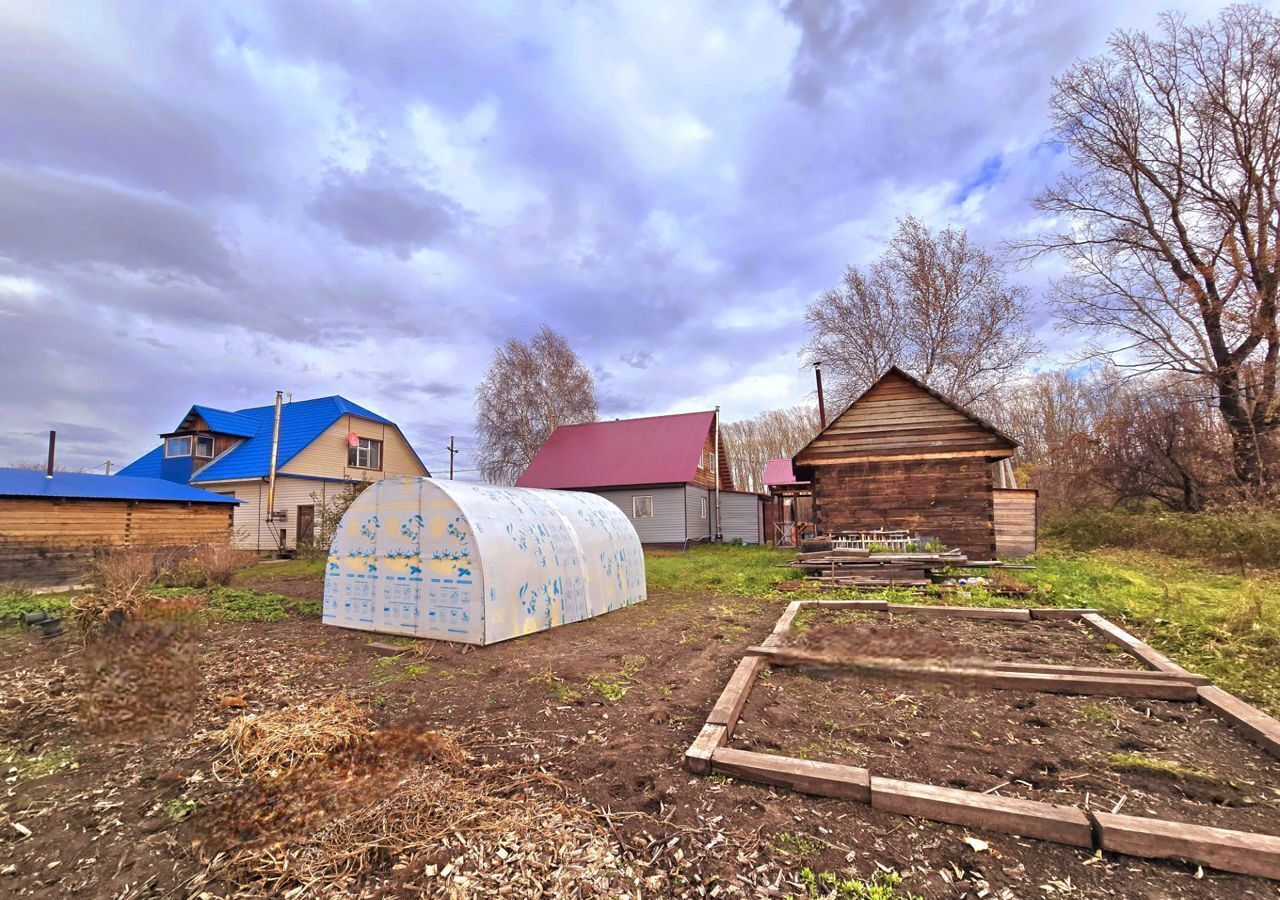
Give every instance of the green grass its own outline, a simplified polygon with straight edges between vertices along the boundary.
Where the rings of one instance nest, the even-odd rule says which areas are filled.
[[[1273,569],[1242,578],[1237,567],[1115,547],[1078,552],[1047,540],[1047,547],[1031,561],[1037,569],[1014,573],[1043,591],[1025,598],[996,597],[981,588],[926,600],[900,590],[874,593],[794,591],[778,592],[777,582],[799,578],[798,570],[776,567],[794,557],[791,551],[752,547],[698,545],[684,553],[653,553],[646,556],[650,591],[706,591],[723,596],[780,599],[882,598],[895,602],[1012,607],[1032,605],[1097,608],[1186,667],[1209,676],[1222,687],[1275,713],[1280,713],[1280,574]],[[796,621],[801,628],[806,623],[803,613]]]
[[[1236,574],[1223,574],[1207,564],[1159,554],[1117,549],[1095,550],[1088,553],[1049,548],[1036,555],[1034,571],[1022,573],[1032,582],[1048,589],[1053,605],[1095,607],[1192,671],[1202,672],[1225,689],[1276,712],[1280,709],[1280,577],[1273,573],[1245,579]]]
[[[16,769],[15,773],[19,779],[46,777],[76,763],[77,755],[74,749],[70,747],[59,748],[33,755],[25,752],[17,744],[0,745],[0,764],[6,773],[11,769]]]
[[[256,564],[237,573],[233,579],[233,584],[249,586],[266,581],[323,576],[325,571],[326,562],[325,558],[298,558],[291,560]]]
[[[902,879],[895,871],[879,869],[868,879],[848,878],[829,872],[817,872],[806,866],[798,875],[804,892],[798,896],[807,900],[897,900],[922,900],[918,896],[909,892],[902,893],[897,889]]]
[[[204,596],[207,610],[215,619],[231,622],[266,622],[281,621],[292,616],[307,618],[321,618],[323,602],[314,600],[303,600],[272,593],[259,592],[243,587],[214,587],[204,589],[182,588],[154,588],[149,592],[154,596],[163,597]]]
[[[1217,775],[1171,761],[1157,758],[1135,752],[1111,753],[1108,758],[1109,767],[1118,772],[1144,773],[1164,775],[1179,779],[1191,779],[1215,783],[1223,781]]]

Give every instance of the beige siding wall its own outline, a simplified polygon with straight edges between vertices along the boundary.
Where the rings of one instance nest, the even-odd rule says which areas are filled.
[[[266,522],[266,511],[268,485],[265,480],[250,480],[205,485],[205,489],[220,493],[232,493],[242,502],[236,509],[234,521],[234,541],[240,548],[264,551],[277,550],[277,532],[283,529],[286,549],[297,548],[297,510],[300,505],[313,505],[318,507],[346,488],[344,484],[311,479],[277,477],[275,510],[285,513],[285,519],[274,521],[274,528]]]
[[[376,481],[389,477],[426,475],[427,471],[416,458],[407,442],[396,426],[388,425],[349,415],[344,415],[279,471],[283,473],[355,480]],[[382,470],[367,470],[348,466],[348,451],[347,436],[351,431],[362,437],[383,441]]]

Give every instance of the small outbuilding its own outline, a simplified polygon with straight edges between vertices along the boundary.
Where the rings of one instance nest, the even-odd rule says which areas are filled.
[[[61,472],[46,475],[45,471],[0,467],[0,582],[43,588],[81,585],[87,581],[95,555],[110,549],[145,547],[159,548],[230,542],[236,499],[185,485],[152,478]]]
[[[645,600],[646,586],[643,551],[636,530],[617,505],[590,493],[514,488],[412,477],[377,481],[353,502],[340,523],[327,560],[322,621],[330,625],[386,633],[419,636],[481,645],[490,644],[600,615]]]
[[[1011,485],[1012,469],[1006,463],[1020,445],[996,427],[894,366],[835,418],[792,459],[796,478],[811,481],[817,532],[825,534],[873,532],[881,529],[905,530],[961,550],[974,560],[1026,555],[1035,551],[1035,491],[1018,491]],[[998,490],[997,473],[1003,474]]]

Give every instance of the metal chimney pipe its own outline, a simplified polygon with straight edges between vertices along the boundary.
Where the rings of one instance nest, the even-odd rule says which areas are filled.
[[[822,380],[821,365],[821,361],[815,361],[814,366],[816,383],[817,399],[820,422],[820,428],[825,428],[827,423],[826,416]]]
[[[48,480],[53,477],[55,464],[56,430],[50,430],[49,436],[47,462],[45,476]]]

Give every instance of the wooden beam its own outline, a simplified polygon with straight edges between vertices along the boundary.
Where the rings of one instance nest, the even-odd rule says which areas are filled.
[[[711,772],[792,789],[807,794],[855,800],[864,803],[871,803],[870,772],[866,769],[720,747],[711,754]]]
[[[1029,610],[960,606],[939,606],[898,604],[889,604],[888,611],[892,613],[896,612],[925,615],[951,616],[1012,621],[1028,621],[1032,618]]]
[[[1029,610],[1032,619],[1049,620],[1073,620],[1082,618],[1085,614],[1100,614],[1099,610],[1091,608],[1033,608]]]
[[[953,666],[937,662],[921,662],[882,657],[860,656],[845,657],[755,646],[746,650],[751,656],[765,658],[774,666],[846,669],[874,676],[911,677],[970,687],[1097,696],[1126,697],[1180,701],[1197,700],[1197,686],[1187,681],[1168,677],[1146,678],[1107,675],[1083,675],[1070,672],[1043,672],[1005,671],[994,667]]]
[[[704,724],[702,729],[686,752],[685,757],[686,768],[692,773],[702,775],[711,774],[711,759],[714,751],[725,744],[728,738],[727,729],[722,725]]]
[[[1272,755],[1280,757],[1280,722],[1231,694],[1214,686],[1205,686],[1200,688],[1198,694],[1200,701],[1228,720],[1235,727],[1269,751]]]
[[[1226,871],[1280,880],[1280,837],[1164,820],[1097,812],[1092,814],[1097,830],[1099,844],[1103,850],[1148,858],[1177,859]]]
[[[873,776],[871,780],[871,804],[873,808],[904,815],[1003,833],[1048,840],[1079,847],[1093,848],[1093,828],[1083,810],[1073,807],[999,796]]]
[[[1098,614],[1085,614],[1080,619],[1096,631],[1117,644],[1152,669],[1180,675],[1190,674],[1188,671],[1102,616]]]
[[[743,706],[746,701],[759,670],[767,661],[759,655],[752,655],[742,658],[707,719],[708,724],[725,726],[727,735],[731,736]]]

